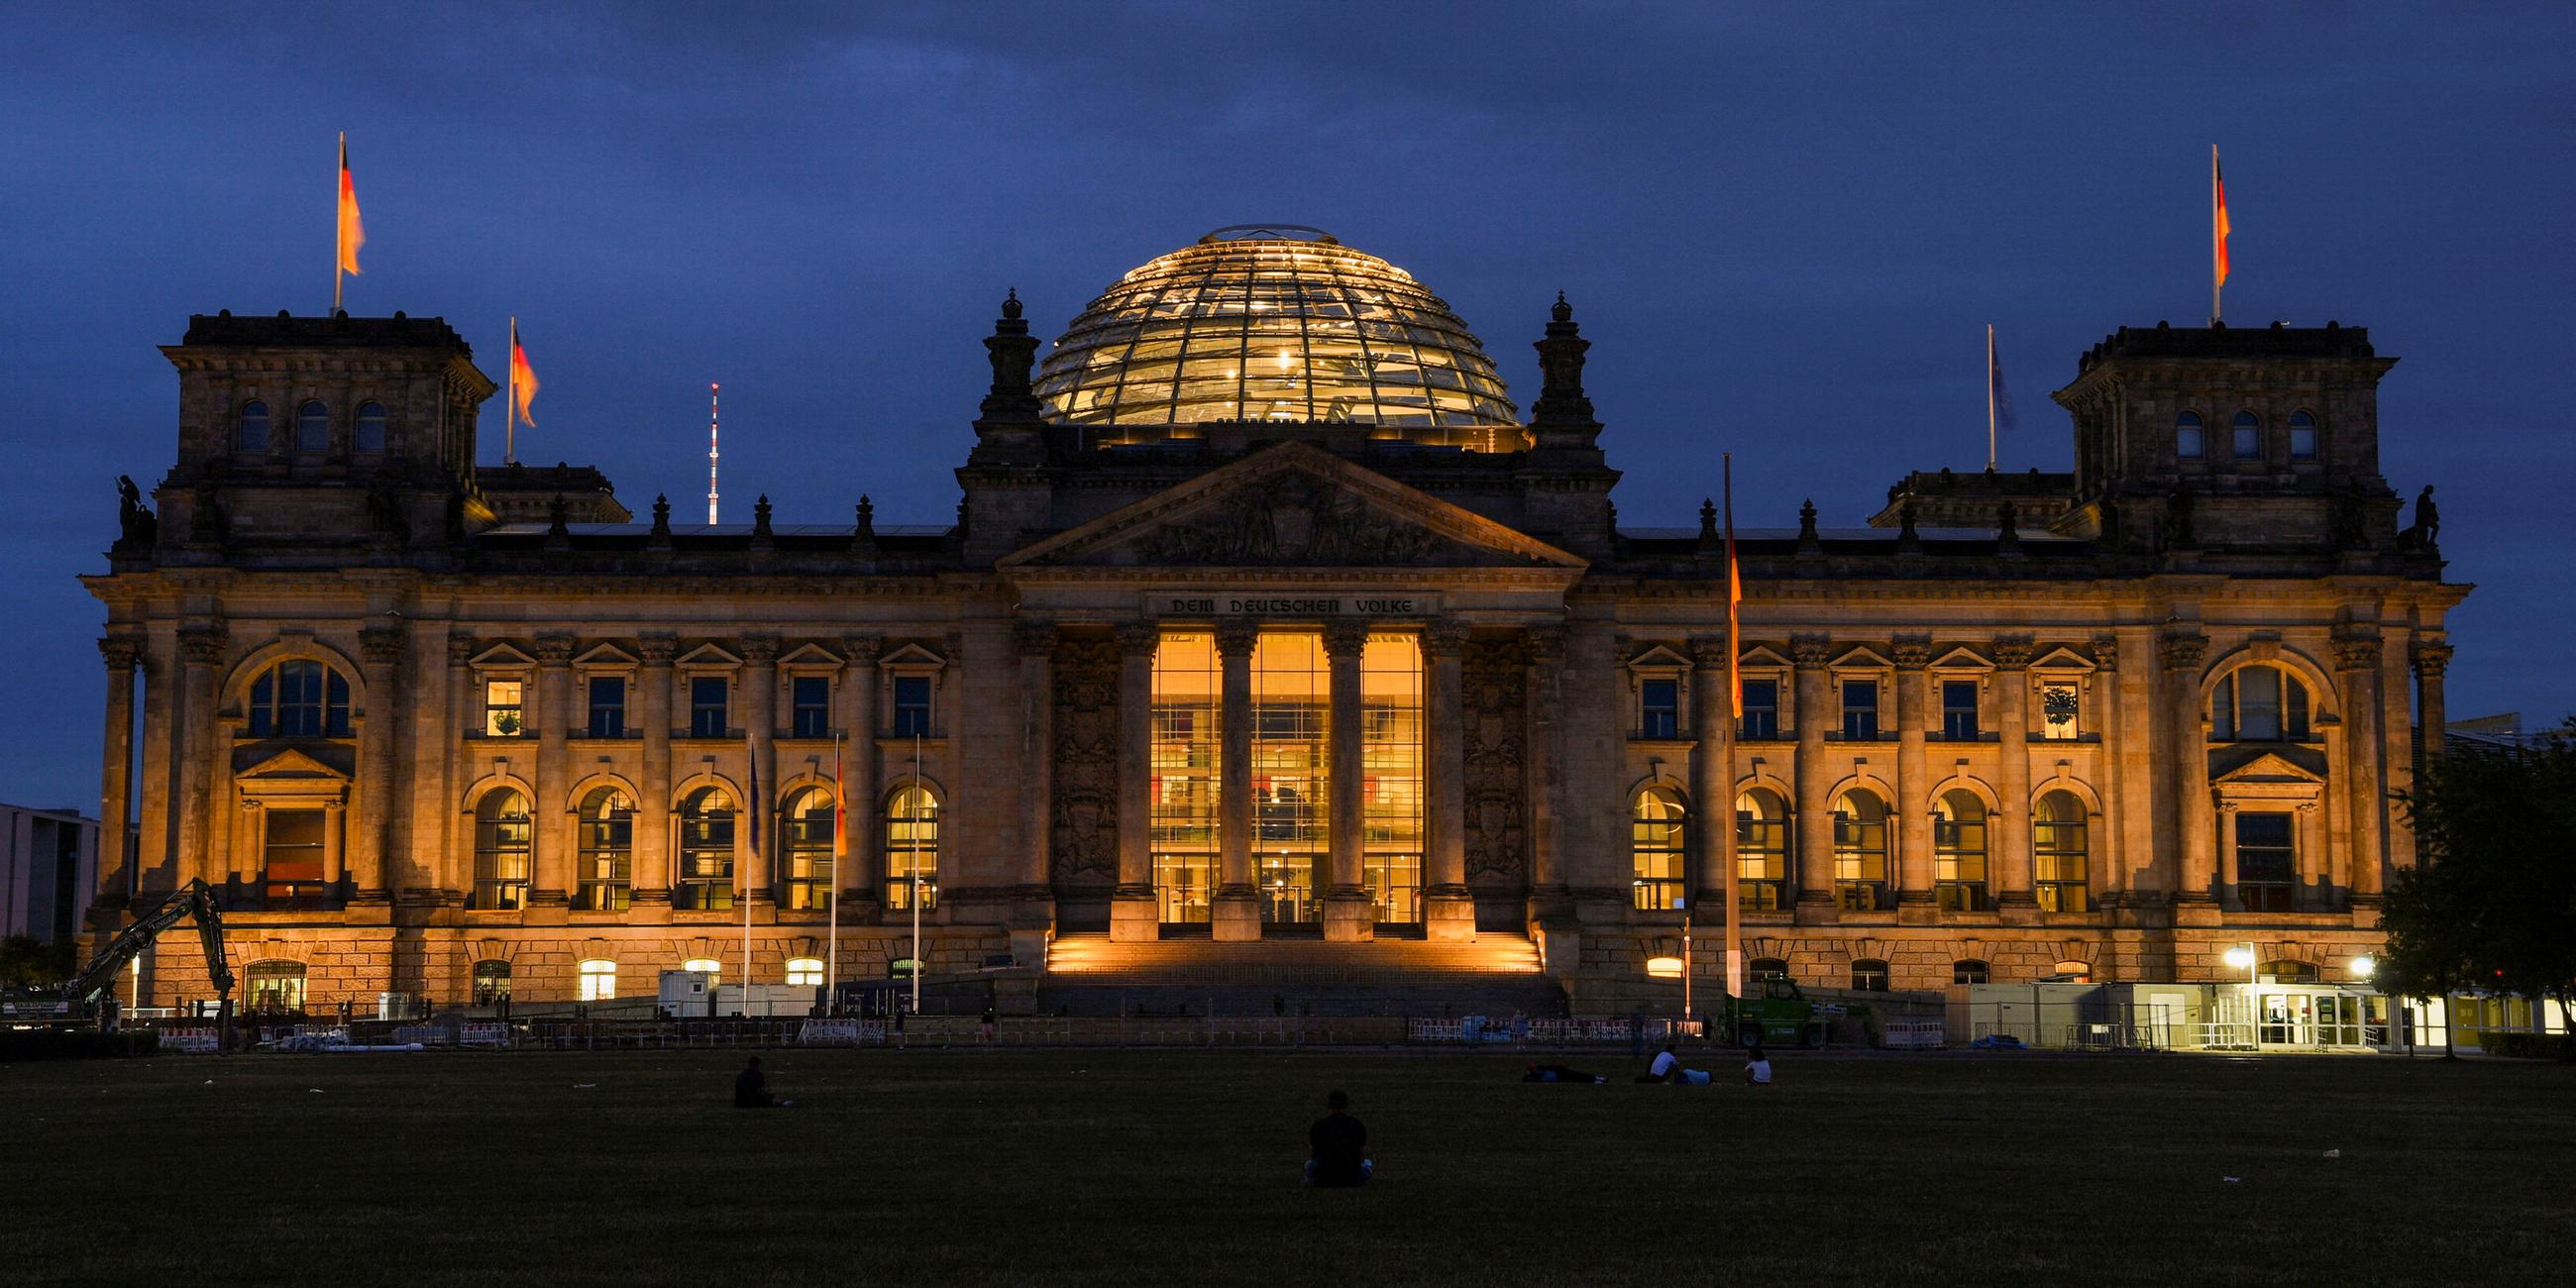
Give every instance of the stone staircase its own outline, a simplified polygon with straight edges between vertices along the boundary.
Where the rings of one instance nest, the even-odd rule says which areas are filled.
[[[1063,934],[1052,942],[1036,1003],[1043,1014],[1254,1015],[1510,1015],[1552,1016],[1565,1014],[1564,992],[1543,972],[1536,945],[1525,937],[1487,933],[1465,944],[1393,938],[1348,944],[1301,938],[1228,943],[1196,938],[1119,944],[1100,934]]]

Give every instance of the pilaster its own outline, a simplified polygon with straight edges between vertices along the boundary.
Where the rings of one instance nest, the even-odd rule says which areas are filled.
[[[1151,847],[1153,665],[1161,634],[1151,622],[1119,625],[1116,636],[1120,658],[1118,784],[1117,882],[1112,896],[1111,931],[1112,939],[1123,942],[1151,941],[1159,937],[1159,911],[1153,880]]]
[[[1899,634],[1891,643],[1891,660],[1895,663],[1898,743],[1892,809],[1896,817],[1893,837],[1899,920],[1902,925],[1931,925],[1940,920],[1934,890],[1932,832],[1933,804],[1928,798],[1928,665],[1932,651],[1929,634]]]
[[[1323,899],[1324,929],[1328,941],[1359,941],[1373,938],[1373,905],[1365,886],[1363,860],[1363,707],[1362,660],[1367,634],[1365,622],[1337,620],[1328,623],[1323,635],[1328,667],[1328,850],[1329,886]]]
[[[1257,627],[1249,621],[1230,620],[1219,623],[1215,633],[1221,668],[1220,881],[1212,901],[1212,937],[1219,940],[1251,940],[1260,938],[1261,924],[1251,847],[1251,658],[1257,642]]]
[[[1463,654],[1468,630],[1460,623],[1443,621],[1434,623],[1423,632],[1422,645],[1429,671],[1431,849],[1426,862],[1425,934],[1434,941],[1462,941],[1475,937],[1474,901],[1465,883],[1465,811]]]

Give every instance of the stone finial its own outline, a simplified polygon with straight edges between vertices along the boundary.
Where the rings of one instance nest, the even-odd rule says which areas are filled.
[[[1015,287],[1010,287],[1007,292],[1001,310],[1002,320],[1019,320],[1023,314],[1023,304],[1017,299]]]
[[[657,494],[652,509],[651,535],[656,538],[668,539],[671,534],[670,521],[671,508],[666,494]]]
[[[754,508],[753,540],[757,543],[765,543],[773,538],[771,503],[764,493],[757,497]]]
[[[1573,311],[1564,291],[1560,290],[1551,311],[1552,321],[1559,323],[1571,323]]]
[[[1712,500],[1705,497],[1699,511],[1700,524],[1699,539],[1704,545],[1720,539],[1718,524],[1718,510]]]
[[[1915,553],[1921,550],[1921,541],[1917,525],[1917,507],[1912,497],[1908,496],[1899,507],[1899,528],[1897,547],[1900,553]]]
[[[1021,425],[1038,421],[1040,403],[1034,394],[1031,374],[1039,342],[1031,335],[1014,287],[1007,295],[993,334],[984,341],[992,373],[988,394],[981,404],[979,424]]]
[[[563,494],[557,493],[548,504],[548,525],[546,548],[556,550],[569,549],[570,545],[568,525],[569,509],[568,501]]]
[[[1581,338],[1577,324],[1572,321],[1572,309],[1560,291],[1543,339],[1535,343],[1543,376],[1541,396],[1533,406],[1531,425],[1594,430],[1599,426],[1582,384],[1582,371],[1590,342]]]
[[[1998,513],[1997,544],[1999,553],[2018,553],[2022,547],[2017,528],[2017,518],[2014,506],[2008,500],[2001,503]]]
[[[875,536],[873,520],[873,504],[869,495],[863,494],[856,505],[854,535],[871,539]]]
[[[1811,497],[1803,502],[1799,512],[1800,524],[1796,548],[1800,554],[1821,553],[1821,540],[1818,525],[1818,511]]]

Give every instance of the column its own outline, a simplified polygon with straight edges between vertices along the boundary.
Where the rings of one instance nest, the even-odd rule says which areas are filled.
[[[1794,766],[1796,801],[1796,870],[1798,917],[1801,922],[1830,922],[1838,919],[1833,886],[1833,827],[1827,791],[1824,739],[1829,719],[1828,676],[1829,640],[1825,635],[1793,635],[1790,650],[1795,667],[1796,739]]]
[[[2294,891],[2293,908],[2303,911],[2331,911],[2335,906],[2323,859],[2324,850],[2319,806],[2316,800],[2299,802],[2294,809],[2294,844],[2296,848],[2296,887]]]
[[[1523,795],[1526,803],[1532,879],[1533,918],[1542,921],[1572,913],[1571,898],[1563,862],[1560,802],[1564,757],[1564,727],[1561,717],[1562,674],[1567,654],[1567,631],[1560,623],[1530,628],[1527,637],[1529,669],[1526,687],[1525,724],[1529,732],[1525,754]]]
[[[2447,715],[2444,687],[2447,666],[2454,649],[2438,636],[2420,636],[2412,651],[2416,682],[2416,725],[2419,732],[2422,758],[2428,762],[2443,755]]]
[[[568,635],[544,635],[534,642],[539,665],[532,722],[539,735],[531,805],[533,857],[530,910],[569,908],[569,830],[575,805],[566,798],[568,787],[569,730],[572,708],[569,662],[576,644]],[[542,914],[530,920],[546,920]]]
[[[137,762],[139,775],[138,839],[133,859],[135,893],[167,891],[179,883],[176,846],[177,758],[182,752],[173,727],[180,673],[175,634],[165,631],[146,635],[143,674],[142,744]]]
[[[1219,622],[1215,635],[1221,663],[1222,738],[1220,784],[1220,882],[1214,898],[1212,936],[1220,940],[1247,940],[1260,938],[1260,918],[1251,847],[1251,660],[1258,629],[1248,621]]]
[[[746,818],[746,842],[757,837],[746,856],[743,886],[755,908],[771,908],[775,905],[774,857],[778,847],[778,789],[774,751],[777,688],[776,661],[780,645],[773,635],[747,635],[740,640],[744,661],[739,678],[749,771],[745,790],[753,797],[742,804],[747,814],[756,810],[757,824]]]
[[[105,723],[103,730],[101,824],[97,848],[96,906],[106,911],[127,906],[132,873],[127,821],[131,815],[133,707],[135,672],[144,644],[137,638],[111,635],[97,641],[108,675]]]
[[[438,731],[442,748],[435,810],[442,823],[442,845],[432,872],[440,904],[451,907],[462,905],[472,885],[470,844],[461,834],[461,777],[468,712],[476,708],[472,700],[470,659],[478,650],[474,636],[451,627],[446,646],[447,705],[445,726]]]
[[[1364,877],[1363,654],[1368,630],[1364,622],[1336,620],[1327,625],[1323,638],[1328,661],[1328,871],[1324,906],[1325,934],[1329,941],[1358,941],[1373,938],[1374,914]]]
[[[2038,919],[2031,854],[2029,803],[2031,792],[2028,709],[2030,679],[2027,667],[2035,651],[2030,635],[1999,637],[1994,643],[1997,718],[1999,725],[1998,811],[1988,824],[1988,844],[1999,869],[1997,905],[2007,923],[2035,923]]]
[[[347,799],[343,798],[325,802],[323,806],[322,835],[323,844],[322,875],[326,890],[335,891],[340,888],[347,874],[346,855],[347,851],[346,834],[348,823]]]
[[[2231,800],[2223,800],[2214,805],[2217,828],[2218,867],[2218,903],[2224,911],[2239,912],[2244,910],[2240,885],[2239,853],[2237,846],[2237,818],[2241,804]]]
[[[1936,805],[1928,797],[1928,663],[1932,652],[1929,634],[1906,634],[1893,638],[1890,654],[1896,666],[1898,741],[1891,807],[1896,825],[1892,838],[1899,918],[1901,924],[1935,924],[1939,918],[1934,889],[1932,826]]]
[[[1051,666],[1057,631],[1051,621],[1019,621],[1012,626],[1022,712],[1019,754],[1022,770],[1018,791],[1020,855],[1012,874],[1017,886],[1013,898],[1023,901],[1044,900],[1050,897],[1053,745],[1052,734],[1054,697]]]
[[[2217,841],[2214,834],[2215,813],[2209,786],[2207,740],[2199,682],[2209,640],[2196,632],[2165,635],[2158,641],[2165,685],[2167,732],[2173,788],[2168,831],[2178,851],[2173,867],[2177,880],[2175,895],[2178,918],[2201,924],[2216,924]]]
[[[1727,870],[1728,843],[1735,820],[1733,781],[1733,705],[1728,689],[1729,638],[1722,634],[1694,636],[1687,642],[1694,668],[1691,683],[1691,733],[1695,741],[1690,767],[1694,825],[1686,832],[1692,874],[1691,895],[1698,922],[1713,926],[1735,915],[1732,874]]]
[[[1428,664],[1429,773],[1431,844],[1426,860],[1426,937],[1441,941],[1468,941],[1475,936],[1474,903],[1465,881],[1465,833],[1463,652],[1468,630],[1461,622],[1436,622],[1422,633],[1422,648]]]
[[[2119,645],[2115,635],[2095,635],[2091,642],[2095,670],[2091,678],[2085,711],[2092,714],[2098,727],[2096,788],[2103,806],[2099,823],[2088,828],[2088,906],[2098,910],[2105,905],[2111,874],[2118,872],[2123,890],[2138,889],[2138,875],[2125,869],[2124,824],[2122,784],[2125,776],[2125,753],[2122,741]]]
[[[171,738],[177,765],[177,862],[173,887],[211,876],[208,867],[212,772],[215,767],[216,706],[215,701],[216,669],[228,647],[225,629],[221,623],[196,623],[180,628],[181,673],[179,711]]]
[[[1150,941],[1159,938],[1159,910],[1153,882],[1151,847],[1152,808],[1153,664],[1161,633],[1151,622],[1119,625],[1116,635],[1120,658],[1117,821],[1117,883],[1113,893],[1110,934],[1117,942]]]
[[[671,758],[673,667],[678,641],[669,636],[646,636],[637,642],[639,661],[634,698],[633,727],[641,738],[637,807],[631,831],[632,849],[630,914],[642,909],[642,919],[664,920],[671,903],[673,830],[670,823],[672,763]]]
[[[843,920],[848,923],[859,905],[874,906],[880,902],[877,893],[882,829],[879,825],[878,690],[882,640],[875,636],[852,636],[845,641],[846,658],[840,686],[844,735],[843,768],[849,871],[835,874],[840,896],[849,906],[843,908]]]
[[[2383,784],[2386,765],[2379,724],[2381,639],[2375,634],[2341,634],[2332,641],[2341,680],[2346,780],[2353,846],[2350,887],[2355,905],[2377,905],[2382,891],[2386,853],[2383,820]]]
[[[408,643],[401,627],[371,627],[360,632],[361,672],[366,704],[358,731],[358,754],[354,833],[349,839],[354,904],[382,905],[391,903],[391,886],[386,873],[386,843],[395,809],[394,788],[395,732],[402,706],[398,662]]]
[[[236,830],[240,841],[238,853],[244,856],[239,866],[245,869],[240,877],[225,874],[235,882],[256,881],[263,866],[268,834],[268,816],[263,801],[244,799]]]

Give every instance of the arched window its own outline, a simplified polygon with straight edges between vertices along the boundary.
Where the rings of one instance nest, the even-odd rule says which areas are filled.
[[[2241,411],[2234,416],[2231,427],[2231,458],[2242,461],[2258,461],[2263,458],[2261,420],[2251,411]]]
[[[808,787],[795,794],[782,811],[780,834],[783,842],[786,883],[786,908],[793,910],[822,910],[830,908],[834,887],[834,831],[835,809],[831,793],[820,787]]]
[[[700,787],[684,798],[679,811],[678,880],[674,890],[674,907],[692,910],[729,909],[732,905],[735,843],[735,806],[728,792],[717,786]]]
[[[1975,959],[1960,959],[1953,963],[1953,985],[1976,985],[1990,983],[1990,968],[1986,961]]]
[[[2318,460],[2318,437],[2316,420],[2309,412],[2303,410],[2293,413],[2288,423],[2288,442],[2290,459],[2295,462],[2308,462]]]
[[[252,684],[247,715],[248,733],[254,737],[350,737],[349,688],[346,679],[321,662],[308,659],[289,659],[275,664],[260,675]]]
[[[2043,794],[2033,814],[2033,859],[2036,901],[2043,911],[2081,913],[2089,910],[2089,869],[2087,811],[2082,801],[2072,793],[2060,790]]]
[[[631,868],[634,803],[623,790],[613,786],[601,786],[585,796],[579,809],[576,907],[600,911],[625,911],[629,906],[631,894]]]
[[[2197,413],[2183,412],[2178,416],[2175,431],[2175,454],[2177,459],[2183,461],[2198,461],[2204,459],[2205,451],[2202,420]]]
[[[1855,789],[1844,794],[1834,808],[1834,876],[1839,904],[1844,910],[1869,911],[1889,908],[1887,860],[1887,807],[1882,800],[1869,790]]]
[[[680,969],[687,972],[703,973],[709,976],[709,982],[711,986],[717,983],[722,973],[722,965],[720,960],[712,958],[695,958],[683,960]]]
[[[485,959],[473,963],[471,978],[472,1005],[484,1007],[502,1007],[509,1003],[511,992],[512,967],[509,961],[495,959]]]
[[[1788,854],[1787,807],[1776,793],[1756,787],[1739,795],[1736,802],[1738,881],[1739,906],[1746,910],[1773,911],[1787,906],[1786,877]]]
[[[2062,960],[2056,962],[2051,972],[2042,982],[2078,983],[2091,983],[2093,970],[2090,963],[2078,960]]]
[[[1890,976],[1888,964],[1880,959],[1856,959],[1851,964],[1851,988],[1858,991],[1888,991],[1890,987]]]
[[[1683,855],[1687,810],[1678,794],[1664,787],[1647,787],[1638,793],[1632,805],[1633,906],[1642,910],[1674,910],[1684,907]]]
[[[604,959],[585,959],[578,966],[580,1000],[586,1002],[613,1000],[617,994],[617,970],[615,961]]]
[[[824,964],[821,958],[805,957],[789,958],[785,964],[785,983],[791,986],[802,986],[819,987],[824,983]]]
[[[1746,970],[1747,992],[1752,993],[1758,992],[1771,980],[1787,980],[1789,976],[1787,964],[1782,958],[1757,958],[1749,961]]]
[[[2218,741],[2307,741],[2310,736],[2311,695],[2305,683],[2295,672],[2274,663],[2253,663],[2240,667],[2221,679],[2213,691],[2211,707],[2211,737]]]
[[[527,906],[532,859],[533,825],[526,796],[506,786],[486,792],[476,806],[474,884],[467,906],[478,909],[515,909]]]
[[[1985,911],[1991,907],[1988,879],[1988,812],[1981,799],[1967,789],[1953,789],[1940,798],[1934,824],[1935,895],[1939,907],[1945,911]]]
[[[884,906],[894,910],[910,910],[917,881],[921,906],[925,911],[936,907],[940,833],[939,802],[925,787],[908,783],[888,797],[884,826],[885,875]]]
[[[302,454],[318,454],[328,450],[330,437],[328,409],[319,401],[307,401],[298,410],[295,425],[295,450]]]
[[[252,400],[241,406],[235,426],[234,445],[236,451],[247,453],[263,453],[269,450],[271,428],[269,408],[264,401]]]
[[[2261,962],[2257,968],[2258,979],[2281,984],[2312,984],[2320,982],[2321,974],[2319,967],[2311,962],[2283,959]]]
[[[368,400],[358,407],[355,417],[353,451],[360,453],[381,453],[386,448],[386,411],[380,403]]]
[[[304,963],[290,960],[263,960],[250,963],[245,969],[245,1011],[256,1014],[295,1014],[304,1011],[306,998],[307,969]]]

